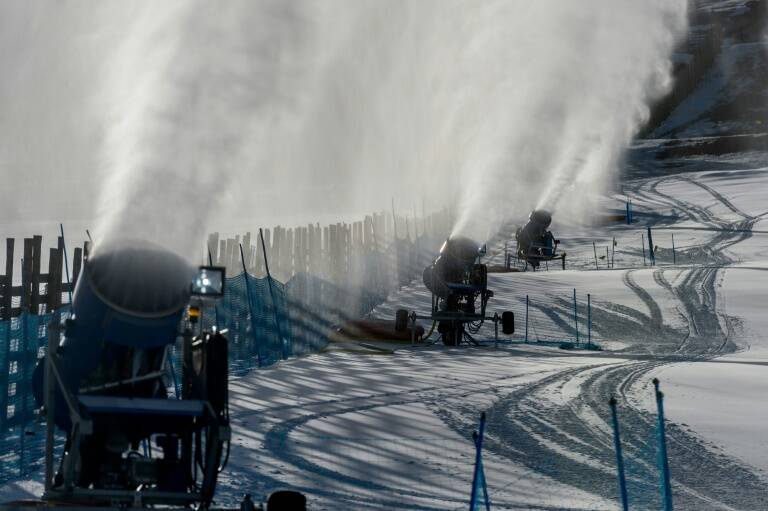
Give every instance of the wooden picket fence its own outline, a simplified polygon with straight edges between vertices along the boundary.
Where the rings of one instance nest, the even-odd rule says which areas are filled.
[[[65,273],[64,255],[65,250],[63,237],[58,238],[57,246],[49,249],[47,274],[42,272],[43,257],[42,236],[36,235],[23,240],[23,251],[21,255],[20,276],[13,274],[16,268],[15,239],[6,238],[5,274],[0,275],[0,320],[6,320],[20,316],[24,311],[36,315],[50,312],[62,306],[62,295],[73,291],[83,263],[83,249],[79,247],[74,249],[71,260],[66,262],[71,274],[69,280]]]
[[[365,273],[369,266],[365,263],[374,255],[383,256],[387,262],[385,270],[398,281],[405,280],[416,269],[420,253],[434,253],[449,234],[452,224],[451,212],[445,209],[422,217],[394,216],[383,212],[370,214],[362,220],[351,223],[339,223],[322,226],[316,223],[294,228],[276,227],[263,230],[264,250],[258,232],[224,238],[217,232],[210,234],[208,240],[208,256],[213,264],[226,266],[228,276],[242,273],[244,265],[249,273],[258,276],[266,275],[264,248],[271,276],[283,282],[300,273],[314,274],[338,285],[365,280]]]

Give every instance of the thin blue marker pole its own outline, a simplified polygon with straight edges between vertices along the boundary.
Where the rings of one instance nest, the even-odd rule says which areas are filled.
[[[614,434],[614,444],[616,456],[618,481],[621,501],[623,511],[628,511],[628,496],[626,484],[624,464],[617,413],[617,403],[615,397],[612,396],[609,401],[612,417],[612,422]]]
[[[476,455],[470,503],[469,509],[473,511],[477,496],[477,478],[480,477],[481,458],[485,424],[486,422],[486,413],[482,411],[480,420],[479,431],[472,436],[475,437]],[[486,500],[486,506],[489,510],[489,504]],[[486,495],[487,497],[487,490],[484,488]]]
[[[643,258],[643,265],[646,266],[646,262],[645,247],[644,235],[641,233],[641,242]]]
[[[528,340],[528,330],[529,310],[529,297],[530,296],[526,295],[526,305],[525,326],[525,341],[527,344]]]
[[[579,341],[578,319],[577,312],[576,289],[574,287],[573,292],[574,316],[574,323],[576,335],[576,342],[578,345]]]
[[[627,199],[626,202],[626,222],[628,225],[631,224],[631,216],[629,199]]]
[[[654,377],[653,382],[655,389],[655,393],[658,412],[659,455],[659,461],[662,480],[662,494],[664,506],[664,511],[673,511],[672,494],[665,431],[665,426],[663,402],[663,394],[659,388],[659,380]]]
[[[651,265],[651,266],[655,266],[655,254],[652,237],[651,226],[647,227],[648,240],[649,252],[649,257]]]
[[[674,233],[671,234],[672,241],[673,259],[673,264],[676,264],[676,252],[674,238]]]
[[[591,294],[587,293],[587,298],[588,304],[587,303],[588,324],[588,341],[587,345],[591,347]]]

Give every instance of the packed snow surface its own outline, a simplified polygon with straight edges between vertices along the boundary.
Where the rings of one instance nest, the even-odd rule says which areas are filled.
[[[633,509],[659,508],[654,429],[656,418],[651,379],[658,376],[666,396],[668,444],[676,509],[762,509],[768,500],[768,446],[763,431],[768,412],[762,398],[768,391],[768,316],[763,312],[768,278],[768,207],[764,200],[768,171],[764,164],[738,170],[674,174],[626,182],[623,195],[605,198],[605,209],[623,209],[625,196],[633,198],[635,225],[572,226],[556,216],[552,228],[568,254],[565,272],[553,263],[548,270],[491,274],[489,286],[495,292],[488,311],[515,310],[518,343],[448,348],[438,344],[367,346],[348,344],[247,375],[231,383],[234,438],[230,462],[219,483],[218,503],[233,504],[246,491],[260,497],[279,487],[298,488],[309,495],[310,509],[465,509],[468,504],[475,455],[471,435],[483,410],[488,414],[484,463],[494,509],[616,509],[617,503],[614,450],[607,399],[617,397]],[[373,315],[391,319],[398,307],[427,312],[430,297],[418,280],[394,294]],[[529,297],[528,340],[576,340],[572,290],[576,289],[578,336],[599,343],[605,351],[561,350],[552,345],[519,343],[525,339],[525,296]],[[32,497],[40,492],[39,477],[6,485],[0,492],[2,498]],[[506,246],[514,246],[512,225],[489,243],[489,263],[501,264]],[[649,266],[646,226],[651,225],[657,265]],[[477,337],[493,339],[493,328],[486,324]]]

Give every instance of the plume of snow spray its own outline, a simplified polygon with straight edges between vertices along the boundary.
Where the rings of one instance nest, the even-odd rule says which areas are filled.
[[[455,0],[414,2],[267,0],[259,2],[168,2],[140,5],[105,75],[104,88],[110,129],[103,162],[107,180],[101,201],[99,233],[105,242],[117,237],[140,237],[169,246],[186,255],[194,255],[212,218],[240,217],[251,225],[288,217],[312,221],[323,215],[350,215],[387,207],[390,197],[407,210],[426,201],[432,208],[450,202],[459,204],[456,231],[484,239],[507,220],[524,214],[536,205],[574,213],[584,210],[589,195],[606,186],[619,163],[622,150],[647,115],[649,102],[669,85],[669,54],[686,20],[686,0],[586,0],[579,2],[500,0],[473,2]]]
[[[284,30],[287,19],[292,26],[300,24],[291,3],[266,2],[253,6],[245,2],[216,3],[176,1],[142,5],[134,14],[132,23],[104,76],[105,103],[110,127],[104,153],[106,181],[100,203],[100,218],[96,230],[100,243],[108,243],[118,238],[140,238],[164,245],[186,256],[194,256],[207,227],[209,216],[220,206],[228,188],[238,186],[237,177],[241,170],[258,163],[248,152],[248,144],[258,144],[273,110],[294,99],[286,96],[278,81],[291,74],[290,53],[301,41],[301,31]]]
[[[461,200],[461,212],[455,231],[491,235],[500,223],[511,218],[522,219],[533,207],[549,209],[579,221],[588,217],[592,198],[610,186],[617,176],[623,150],[649,115],[649,104],[669,88],[671,76],[671,53],[686,24],[686,1],[634,1],[588,0],[583,2],[534,2],[516,22],[515,30],[522,45],[516,50],[527,54],[529,60],[514,73],[514,79],[525,83],[498,93],[498,139],[482,151],[497,154],[484,165],[469,165],[464,171],[468,184]]]

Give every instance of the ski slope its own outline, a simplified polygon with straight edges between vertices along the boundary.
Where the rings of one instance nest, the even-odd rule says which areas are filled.
[[[467,347],[402,347],[393,354],[337,351],[288,362],[237,381],[235,392],[237,444],[220,498],[233,500],[246,486],[258,494],[281,485],[301,488],[309,494],[312,509],[465,509],[472,475],[471,433],[482,410],[488,412],[486,468],[492,501],[497,509],[616,509],[616,486],[607,401],[612,394],[619,398],[631,497],[638,509],[658,507],[657,476],[653,451],[653,405],[650,378],[660,376],[667,398],[670,461],[677,509],[761,509],[767,500],[765,439],[762,431],[768,414],[760,398],[768,389],[762,305],[768,266],[768,210],[762,191],[768,183],[768,168],[746,170],[697,172],[627,182],[625,192],[633,198],[639,225],[572,230],[554,224],[569,256],[569,271],[491,274],[492,310],[511,308],[519,312],[524,294],[535,296],[550,323],[539,327],[565,339],[573,339],[571,289],[592,293],[594,337],[609,350],[602,353],[568,352],[539,346]],[[394,295],[374,313],[389,318],[399,306],[425,310],[429,302],[425,289],[418,282]],[[658,266],[644,268],[639,238],[646,221],[653,224]],[[593,239],[601,246],[616,237],[615,269],[594,268]],[[672,265],[671,234],[675,233],[678,264]],[[500,238],[490,251],[499,257],[504,243]]]
[[[624,193],[633,199],[637,224],[597,227],[566,226],[556,215],[553,229],[568,253],[568,270],[490,274],[491,311],[516,310],[518,331],[513,338],[522,339],[525,294],[532,298],[529,338],[574,339],[572,290],[577,288],[581,339],[586,333],[584,299],[592,294],[592,337],[606,349],[602,352],[566,351],[547,346],[513,345],[447,348],[441,345],[395,346],[392,351],[338,349],[284,362],[233,381],[231,390],[234,439],[228,467],[222,475],[218,493],[219,504],[235,504],[244,492],[262,496],[279,487],[297,487],[309,495],[310,509],[402,509],[425,510],[466,509],[469,497],[473,458],[471,434],[482,410],[488,413],[485,461],[489,492],[495,509],[617,509],[615,465],[607,402],[612,394],[618,398],[633,509],[658,508],[658,478],[654,463],[652,377],[660,377],[667,399],[669,450],[676,509],[762,509],[768,498],[768,446],[763,431],[768,415],[762,398],[768,390],[765,290],[768,283],[768,204],[764,202],[768,168],[757,164],[748,169],[707,171],[646,178],[625,183]],[[397,307],[427,311],[430,297],[417,280],[373,311],[377,317],[392,318]],[[34,497],[40,490],[39,477],[3,486],[0,499]],[[647,223],[652,225],[658,265],[644,266],[640,238]],[[600,256],[616,239],[613,269],[601,258],[595,271],[594,240]],[[505,238],[503,234],[490,245],[491,262],[501,263]],[[624,196],[606,197],[606,207],[622,208]],[[672,263],[671,236],[674,232],[677,264]],[[491,339],[493,329],[485,328],[481,335]]]

